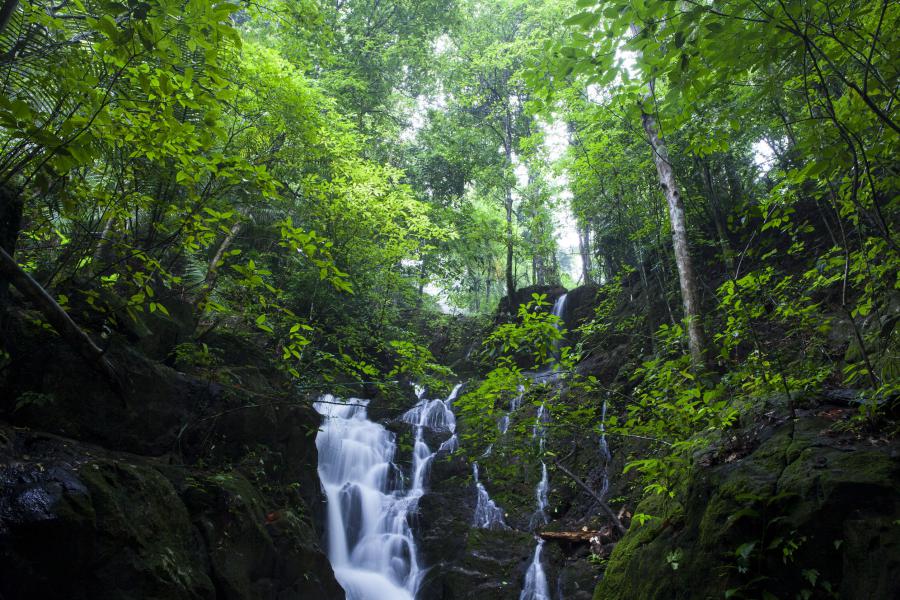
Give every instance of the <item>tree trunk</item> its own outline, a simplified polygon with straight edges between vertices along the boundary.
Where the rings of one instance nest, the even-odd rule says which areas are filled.
[[[218,277],[218,269],[225,253],[231,245],[243,227],[243,222],[237,221],[229,230],[213,257],[209,262],[202,289],[194,302],[194,306],[197,307],[204,303],[214,288]]]
[[[508,300],[507,307],[510,314],[515,314],[515,310],[513,306],[513,300],[516,289],[515,281],[513,272],[514,252],[512,217],[512,201],[511,190],[507,190],[506,209],[506,253],[505,276]]]
[[[540,250],[536,250],[532,256],[533,270],[533,282],[537,285],[544,285],[546,282],[546,268],[544,264],[544,257],[540,254]]]
[[[556,285],[561,285],[560,268],[556,250],[551,252],[551,270],[549,276],[549,280],[551,284]]]
[[[582,263],[583,279],[583,283],[587,285],[593,283],[591,273],[593,269],[592,263],[590,243],[590,227],[587,223],[582,226],[578,227],[579,247]]]
[[[659,136],[655,116],[648,112],[643,101],[640,105],[642,124],[651,147],[660,185],[666,198],[672,233],[673,248],[678,272],[685,319],[687,323],[688,342],[693,364],[700,369],[704,366],[705,337],[699,303],[699,288],[691,257],[686,224],[684,205],[665,144]],[[654,82],[651,77],[646,101],[654,97]],[[636,37],[639,31],[633,23],[630,28]]]
[[[512,189],[507,182],[505,193],[506,235],[506,256],[505,275],[508,301],[507,306],[510,315],[516,314],[516,307],[513,306],[516,287],[513,270],[514,256],[513,215],[513,204]],[[507,168],[512,169],[512,147],[511,116],[507,105],[504,147]]]
[[[4,0],[2,6],[0,6],[0,32],[1,34],[8,24],[18,5],[18,0]]]
[[[702,367],[704,363],[705,337],[700,310],[697,278],[693,267],[687,233],[684,204],[673,171],[664,142],[658,136],[655,118],[642,107],[642,124],[651,146],[659,180],[666,199],[672,232],[672,240],[683,304],[684,314],[687,324],[688,341],[692,360],[697,367]]]
[[[0,187],[0,247],[9,257],[14,257],[21,223],[24,204],[20,192],[7,187]],[[0,269],[0,331],[5,330],[6,308],[9,304],[10,294],[9,286],[12,280]]]
[[[704,159],[703,165],[704,178],[707,185],[712,212],[712,216],[719,240],[723,260],[729,273],[733,272],[733,256],[727,235],[727,230],[722,213],[722,208],[712,177],[708,161]]]
[[[104,356],[102,351],[91,339],[71,318],[47,292],[44,288],[28,275],[4,249],[0,248],[0,274],[27,299],[33,303],[69,346],[85,359],[93,367],[102,373],[117,392],[121,391],[119,380],[112,366]]]
[[[420,262],[416,305],[416,309],[420,309],[423,305],[425,292],[424,290],[426,286],[427,281],[426,277],[427,273],[426,260],[424,256],[423,256]]]

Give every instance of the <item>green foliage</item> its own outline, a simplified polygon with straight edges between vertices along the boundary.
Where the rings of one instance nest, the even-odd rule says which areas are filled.
[[[222,361],[221,352],[217,349],[211,349],[205,344],[199,344],[192,342],[187,342],[177,345],[173,350],[176,366],[181,369],[190,368],[194,368],[209,369],[220,365]]]
[[[678,485],[684,482],[696,451],[708,446],[711,440],[733,423],[738,413],[731,405],[722,384],[712,385],[691,372],[690,358],[681,347],[683,332],[680,326],[663,326],[657,333],[662,355],[643,363],[630,377],[637,383],[623,421],[613,420],[610,424],[610,432],[639,436],[652,442],[654,450],[649,457],[628,461],[624,472],[637,469],[646,492],[674,498],[682,490]]]
[[[553,355],[565,333],[561,326],[561,319],[545,310],[549,305],[546,294],[534,294],[529,302],[518,306],[516,322],[499,325],[486,339],[484,344],[489,352],[494,355],[505,355],[509,356],[523,353],[530,356],[532,363],[529,368],[539,369],[559,358]]]
[[[546,310],[549,305],[544,294],[533,294],[532,299],[518,308],[518,321],[499,325],[483,342],[485,350],[492,359],[493,368],[489,371],[476,389],[466,392],[456,403],[457,412],[467,423],[469,428],[464,438],[479,446],[485,446],[493,441],[497,434],[497,420],[502,411],[506,411],[512,399],[517,396],[523,396],[535,383],[517,363],[516,356],[528,359],[531,371],[546,368],[570,369],[575,361],[568,347],[558,348],[565,332],[561,327],[561,319]]]
[[[396,366],[388,373],[389,377],[401,375],[411,381],[415,381],[419,385],[433,390],[442,388],[444,381],[453,376],[452,370],[436,362],[434,357],[429,349],[421,345],[407,341],[394,340],[388,344],[396,354]]]

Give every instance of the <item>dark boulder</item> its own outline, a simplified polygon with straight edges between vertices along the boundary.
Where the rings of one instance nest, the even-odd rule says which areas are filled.
[[[828,590],[845,599],[887,599],[900,597],[900,501],[900,447],[896,444],[836,435],[830,429],[831,422],[821,417],[809,417],[764,430],[757,447],[743,458],[732,453],[718,464],[696,467],[689,482],[689,494],[683,511],[667,509],[654,497],[644,502],[636,511],[660,517],[640,526],[634,525],[613,551],[604,579],[596,589],[595,598],[606,600],[657,599],[720,599],[728,592],[735,597],[832,597]]]
[[[189,599],[223,598],[237,600],[323,598],[341,598],[343,594],[320,547],[306,508],[299,496],[274,506],[239,472],[210,473],[116,452],[50,435],[27,432],[0,426],[0,597],[7,599]]]

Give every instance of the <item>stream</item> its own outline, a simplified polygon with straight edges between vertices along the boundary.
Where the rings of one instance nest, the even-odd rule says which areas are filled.
[[[439,452],[454,452],[459,446],[452,404],[461,388],[458,383],[446,399],[427,399],[423,389],[416,388],[417,403],[400,418],[412,428],[414,441],[410,473],[406,477],[398,464],[396,435],[380,424],[369,420],[367,410],[368,400],[353,398],[339,399],[327,393],[313,405],[324,420],[316,439],[318,454],[318,472],[327,502],[327,551],[337,579],[346,592],[348,600],[415,600],[424,574],[411,521],[426,490],[431,463]],[[477,461],[472,466],[477,498],[471,526],[486,529],[508,529],[503,511],[492,499],[480,478]],[[519,600],[550,600],[551,596],[542,560],[543,540],[535,535],[536,543],[522,586]],[[547,466],[541,459],[540,476],[534,492],[535,508],[528,527],[534,532],[548,523],[548,493],[550,485]],[[540,404],[531,436],[542,456],[549,414],[545,406]],[[512,413],[520,408],[524,390],[520,389],[498,424],[501,435],[506,434]],[[530,376],[535,383],[552,382],[559,377],[556,363]],[[562,317],[566,298],[565,293],[554,304],[552,314]],[[426,441],[426,431],[436,447],[432,449]],[[605,450],[605,435],[600,444]]]

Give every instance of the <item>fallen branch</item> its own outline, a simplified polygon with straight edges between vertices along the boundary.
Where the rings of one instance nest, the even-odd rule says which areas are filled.
[[[553,531],[543,531],[538,533],[539,538],[549,541],[558,541],[592,543],[592,539],[595,538],[599,541],[606,539],[611,539],[611,531],[605,527],[601,530]]]
[[[617,532],[621,535],[625,535],[626,529],[616,514],[602,498],[581,479],[561,463],[557,460],[555,464],[560,470],[568,476],[598,502],[602,510],[613,525]]]
[[[104,375],[117,393],[121,393],[122,387],[115,370],[102,351],[91,339],[71,318],[65,311],[47,292],[43,287],[19,266],[16,262],[4,249],[0,248],[0,274],[8,279],[12,286],[35,305],[44,317],[64,340],[74,350],[91,366]]]

